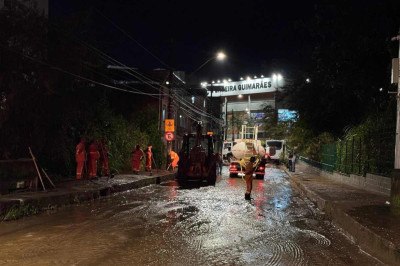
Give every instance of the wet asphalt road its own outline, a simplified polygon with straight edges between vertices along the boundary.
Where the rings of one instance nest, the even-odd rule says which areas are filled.
[[[251,203],[244,200],[245,182],[240,178],[229,178],[226,167],[216,185],[200,187],[195,184],[183,188],[173,181],[159,185],[155,185],[112,196],[106,199],[80,205],[68,207],[54,213],[47,213],[13,222],[0,223],[0,265],[196,265],[381,265],[378,261],[361,251],[322,216],[311,202],[300,197],[297,191],[293,188],[287,175],[272,165],[266,172],[264,180],[254,180]]]

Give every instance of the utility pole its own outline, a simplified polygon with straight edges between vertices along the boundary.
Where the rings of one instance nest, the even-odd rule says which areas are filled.
[[[173,119],[172,102],[172,88],[173,74],[173,70],[169,68],[168,73],[167,86],[168,90],[168,94],[167,113],[167,118],[169,119]],[[171,141],[167,141],[167,145],[166,162],[168,166],[169,160],[168,162],[169,157],[168,153],[171,149],[172,151],[172,143]]]
[[[231,124],[232,130],[232,142],[234,142],[235,136],[234,137],[235,132],[234,127],[234,112],[232,108]]]
[[[395,153],[394,172],[393,170],[391,185],[391,208],[395,213],[400,214],[400,75],[399,66],[397,66],[397,73],[393,73],[393,75],[397,75],[397,83],[398,87],[397,94],[397,102],[396,125],[396,134]],[[399,42],[399,55],[398,53],[399,61],[396,62],[400,62],[400,29],[399,34],[390,40]]]

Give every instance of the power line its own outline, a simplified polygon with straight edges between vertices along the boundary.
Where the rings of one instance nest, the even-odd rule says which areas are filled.
[[[133,41],[139,46],[143,49],[153,57],[159,61],[160,63],[169,68],[171,68],[169,65],[164,62],[145,47],[139,42],[130,35],[123,29],[120,27],[114,22],[109,18],[103,14],[97,9],[95,8],[94,10],[100,15],[108,21],[116,28],[120,31],[131,40]]]

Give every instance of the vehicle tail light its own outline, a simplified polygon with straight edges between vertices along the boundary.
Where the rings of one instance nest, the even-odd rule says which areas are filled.
[[[259,170],[264,170],[264,167],[260,166],[262,167],[259,167]]]

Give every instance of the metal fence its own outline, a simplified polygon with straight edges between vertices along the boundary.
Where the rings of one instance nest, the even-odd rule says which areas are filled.
[[[389,176],[394,166],[395,133],[391,132],[386,133],[384,132],[379,134],[363,137],[359,137],[355,136],[345,140],[323,145],[321,151],[321,158],[320,162],[314,161],[310,159],[302,157],[301,159],[319,168],[329,172],[337,171],[342,173],[349,174],[366,175],[366,173],[376,174],[384,176]]]

